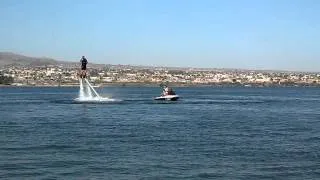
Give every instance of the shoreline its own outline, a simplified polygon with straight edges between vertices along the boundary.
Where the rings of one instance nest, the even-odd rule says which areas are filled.
[[[320,84],[285,84],[281,85],[277,84],[248,84],[216,83],[209,84],[183,83],[169,83],[169,86],[174,87],[231,87],[229,88],[236,87],[257,88],[271,88],[292,87],[320,87]],[[118,82],[115,82],[111,83],[92,84],[95,88],[108,87],[160,87],[160,83],[144,83],[134,82],[124,83]],[[45,87],[58,87],[62,88],[73,87],[79,87],[79,84],[60,84],[62,85],[55,84],[51,85],[33,84],[35,85],[30,84],[8,85],[0,84],[0,88],[11,87],[40,87],[38,88]]]

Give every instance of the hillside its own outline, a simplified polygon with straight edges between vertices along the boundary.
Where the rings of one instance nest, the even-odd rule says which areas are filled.
[[[65,62],[56,61],[56,60],[50,58],[34,57],[30,57],[22,55],[9,52],[0,52],[0,67],[8,66],[12,65],[21,66],[33,66],[50,65],[54,65],[58,64],[65,63]]]

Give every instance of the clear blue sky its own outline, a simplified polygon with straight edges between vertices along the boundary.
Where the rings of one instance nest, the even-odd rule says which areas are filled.
[[[87,56],[89,61],[99,63],[178,66],[225,68],[272,69],[314,71],[320,71],[320,0],[314,0],[111,0],[49,0],[0,0],[0,51],[9,51],[32,56],[43,56],[52,57],[60,60],[77,61],[83,55]]]

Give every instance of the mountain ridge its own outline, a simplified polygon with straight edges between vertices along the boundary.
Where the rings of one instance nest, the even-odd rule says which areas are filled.
[[[58,61],[54,59],[45,57],[31,57],[15,53],[9,52],[0,52],[0,67],[8,66],[12,65],[23,66],[32,66],[51,65],[55,65],[63,63],[61,62],[63,61]]]

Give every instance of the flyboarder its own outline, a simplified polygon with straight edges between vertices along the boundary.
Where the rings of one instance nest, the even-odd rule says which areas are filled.
[[[86,78],[87,73],[86,72],[86,67],[88,62],[86,58],[84,57],[86,56],[82,56],[81,61],[80,59],[81,65],[80,79],[81,78]]]

